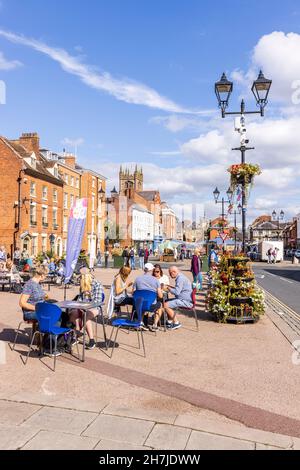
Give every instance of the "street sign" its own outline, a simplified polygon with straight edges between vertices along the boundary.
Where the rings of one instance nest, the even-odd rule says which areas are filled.
[[[223,232],[219,233],[219,235],[223,242],[228,238],[228,234],[227,234]]]

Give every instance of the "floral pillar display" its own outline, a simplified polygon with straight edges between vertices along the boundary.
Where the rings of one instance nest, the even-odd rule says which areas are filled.
[[[239,187],[244,185],[245,195],[246,202],[249,198],[250,192],[254,182],[254,177],[261,174],[261,170],[258,164],[240,163],[242,164],[236,164],[231,166],[228,170],[231,178],[230,182],[231,190],[235,193]]]
[[[234,256],[224,255],[221,259],[220,264],[211,270],[209,278],[209,286],[207,298],[207,304],[209,311],[213,314],[217,321],[226,323],[229,322],[239,323],[254,322],[258,320],[265,310],[264,303],[264,296],[263,292],[256,283],[249,259],[241,256]]]

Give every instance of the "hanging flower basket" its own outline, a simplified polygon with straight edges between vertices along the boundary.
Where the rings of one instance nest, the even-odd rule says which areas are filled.
[[[228,170],[231,176],[231,187],[232,191],[235,191],[238,185],[242,185],[244,184],[246,188],[252,185],[254,181],[254,177],[261,174],[261,170],[259,166],[260,165],[243,163],[243,164],[232,165]]]

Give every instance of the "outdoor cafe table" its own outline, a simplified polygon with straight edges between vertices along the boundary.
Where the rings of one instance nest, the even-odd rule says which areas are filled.
[[[85,362],[85,355],[86,335],[86,315],[87,311],[96,308],[100,308],[103,304],[100,302],[93,302],[73,301],[62,301],[55,303],[59,308],[67,310],[76,309],[83,311],[83,345],[82,362]],[[102,322],[104,337],[105,344],[107,347],[107,339],[104,319],[102,311]]]

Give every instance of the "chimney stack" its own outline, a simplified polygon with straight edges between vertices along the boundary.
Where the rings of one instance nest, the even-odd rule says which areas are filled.
[[[65,164],[74,169],[75,169],[76,165],[76,159],[75,155],[74,155],[70,153],[64,153],[63,157],[65,162]]]
[[[33,152],[38,156],[40,149],[40,141],[38,133],[23,133],[21,137],[19,139],[19,143],[25,147],[28,152]]]

